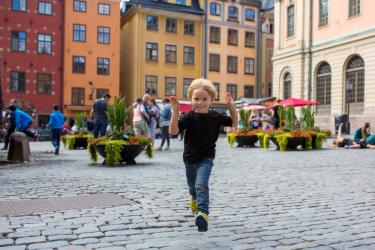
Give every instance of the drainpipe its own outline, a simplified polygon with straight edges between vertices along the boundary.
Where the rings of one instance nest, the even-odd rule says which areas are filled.
[[[204,78],[207,78],[207,56],[208,58],[207,51],[207,37],[208,31],[207,33],[208,25],[208,16],[206,13],[208,12],[207,7],[208,9],[208,1],[206,0],[204,2],[204,11],[205,9],[203,16],[204,20],[203,29],[203,37],[202,35],[203,43],[203,49],[202,54],[203,58],[202,62],[202,68],[203,66],[202,73]]]
[[[261,87],[261,82],[260,84],[261,76],[260,78],[261,73],[261,69],[260,65],[261,61],[261,51],[262,47],[261,40],[261,31],[260,16],[261,6],[259,2],[258,1],[257,6],[258,8],[256,20],[257,24],[256,23],[257,28],[257,32],[256,51],[256,72],[257,72],[255,77],[256,85],[256,96],[257,98],[262,94],[260,93]]]
[[[309,20],[309,34],[308,51],[307,49],[308,57],[308,99],[311,100],[312,96],[312,38],[313,20],[313,1],[310,0],[309,3],[309,9],[310,13]]]
[[[64,84],[65,76],[65,64],[64,66],[65,60],[65,0],[64,2],[63,0],[61,8],[62,10],[61,16],[62,14],[62,30],[61,45],[62,49],[61,60],[61,78],[60,76],[61,83],[61,87],[60,108],[61,112],[64,113],[64,95],[65,93],[64,88],[65,82]]]

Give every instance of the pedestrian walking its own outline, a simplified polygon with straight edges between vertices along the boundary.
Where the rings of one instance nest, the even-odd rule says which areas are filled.
[[[51,133],[51,142],[54,147],[54,151],[55,155],[59,155],[60,143],[60,138],[62,131],[62,127],[64,124],[64,115],[60,112],[59,107],[60,106],[56,104],[54,105],[53,106],[53,111],[50,115],[50,119],[48,124],[47,126],[52,128]]]
[[[163,108],[160,114],[160,118],[159,125],[160,126],[162,139],[161,144],[156,150],[158,151],[162,151],[163,146],[165,142],[166,140],[167,142],[167,146],[165,149],[165,150],[169,150],[170,148],[170,139],[169,126],[172,115],[171,105],[169,103],[169,99],[167,98],[166,97],[163,101]]]
[[[159,108],[156,103],[155,100],[156,99],[150,99],[148,103],[148,113],[150,117],[150,134],[153,146],[154,144],[155,146],[155,140],[157,125],[160,117],[160,113]]]
[[[2,147],[1,150],[8,150],[9,143],[11,134],[14,132],[15,132],[16,128],[15,115],[14,111],[9,110],[9,120],[7,128],[7,132],[5,137],[3,149]],[[16,100],[15,99],[11,99],[13,100],[10,100],[10,106],[15,106],[17,110]]]
[[[179,118],[179,104],[176,97],[171,97],[170,101],[172,109],[172,117],[170,125],[170,130],[171,134],[176,134],[180,131],[185,130],[184,148],[183,159],[185,166],[187,183],[191,197],[190,202],[190,207],[192,212],[196,213],[195,220],[195,224],[200,232],[207,231],[208,227],[209,201],[209,190],[208,183],[212,168],[214,164],[216,142],[219,136],[221,126],[236,127],[238,120],[234,102],[229,92],[227,93],[226,100],[227,106],[230,112],[230,116],[223,115],[213,110],[209,110],[210,105],[217,95],[216,88],[210,80],[202,79],[195,79],[188,88],[188,98],[192,101],[193,110],[187,113]]]
[[[136,102],[133,107],[133,123],[134,131],[136,135],[142,135],[149,136],[150,134],[149,124],[150,122],[150,118],[147,112],[146,111],[143,101],[143,99],[139,98],[137,98]]]
[[[93,135],[94,133],[94,138],[97,138],[99,136],[104,136],[106,133],[108,125],[108,121],[107,114],[106,114],[108,106],[108,102],[111,97],[109,93],[105,93],[102,97],[101,99],[97,99],[94,103],[90,113],[90,117],[94,124]]]

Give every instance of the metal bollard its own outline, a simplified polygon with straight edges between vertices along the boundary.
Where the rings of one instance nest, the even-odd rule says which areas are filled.
[[[10,141],[8,155],[7,159],[8,161],[19,162],[30,161],[30,152],[29,141],[27,137],[24,133],[20,132],[14,132],[10,137]]]

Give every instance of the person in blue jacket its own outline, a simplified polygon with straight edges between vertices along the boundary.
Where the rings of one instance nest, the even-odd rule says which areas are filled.
[[[50,119],[48,124],[47,126],[52,128],[51,133],[51,142],[55,149],[54,153],[57,155],[59,154],[60,142],[61,131],[62,127],[64,124],[64,116],[59,110],[59,105],[55,104],[54,106],[53,104],[53,111],[50,115]]]
[[[35,133],[29,130],[30,127],[32,123],[32,117],[27,113],[19,109],[14,105],[12,105],[8,108],[14,113],[15,120],[16,130],[25,134],[29,137],[34,138],[32,139],[36,140],[38,139],[38,135]]]

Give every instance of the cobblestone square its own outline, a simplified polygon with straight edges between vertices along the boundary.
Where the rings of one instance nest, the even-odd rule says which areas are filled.
[[[19,216],[0,216],[0,249],[229,249],[375,249],[375,184],[373,180],[375,173],[374,161],[375,151],[369,149],[363,150],[325,149],[317,151],[279,152],[272,148],[266,150],[259,148],[231,148],[222,136],[217,143],[217,154],[210,182],[211,209],[208,233],[198,233],[194,225],[194,217],[188,209],[189,198],[182,159],[182,141],[172,140],[170,151],[155,152],[155,158],[150,160],[143,154],[137,158],[138,166],[108,167],[91,164],[88,152],[83,150],[69,151],[63,150],[58,157],[45,151],[52,149],[48,142],[31,143],[33,158],[31,163],[0,166],[0,202],[7,201],[107,193],[117,194],[130,199],[136,203],[106,208],[93,208],[78,210],[68,210]]]

